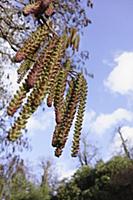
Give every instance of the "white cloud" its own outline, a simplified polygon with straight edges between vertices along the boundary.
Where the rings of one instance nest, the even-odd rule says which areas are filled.
[[[73,168],[68,167],[70,168],[68,168],[66,164],[66,161],[65,163],[60,161],[56,163],[56,165],[57,171],[59,175],[59,179],[61,180],[65,178],[70,179],[74,173],[75,173],[77,169],[75,167]]]
[[[92,110],[90,111],[86,111],[84,117],[83,123],[83,127],[86,129],[87,128],[88,130],[88,125],[89,127],[91,123],[93,123],[91,122],[95,120],[96,116],[96,112]]]
[[[96,117],[95,121],[91,122],[91,132],[99,134],[102,134],[107,130],[113,126],[124,121],[125,123],[125,121],[129,122],[133,120],[133,113],[125,109],[121,108],[118,109],[113,112],[109,114],[103,114],[103,113]]]
[[[54,127],[54,115],[53,110],[51,110],[47,111],[47,110],[43,112],[40,110],[42,109],[41,107],[39,112],[39,110],[32,116],[31,117],[28,121],[27,126],[28,132],[32,135],[37,132],[42,132],[46,131],[50,132],[50,129]]]
[[[108,87],[111,91],[116,92],[122,95],[132,94],[130,93],[133,92],[133,52],[124,52],[122,53],[114,59],[116,65],[107,78],[104,83],[106,87]]]

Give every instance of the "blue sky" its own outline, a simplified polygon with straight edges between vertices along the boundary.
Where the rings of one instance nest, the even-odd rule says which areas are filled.
[[[116,130],[119,125],[122,125],[122,132],[125,139],[128,139],[130,148],[133,143],[133,110],[132,112],[133,104],[133,41],[133,28],[132,24],[133,14],[133,0],[113,0],[109,1],[105,0],[94,0],[94,8],[88,11],[92,23],[89,27],[85,29],[84,35],[81,39],[80,49],[89,50],[90,54],[90,58],[86,64],[89,72],[94,74],[94,79],[88,78],[88,86],[89,88],[87,106],[83,130],[83,134],[88,134],[88,142],[95,144],[99,149],[99,158],[109,159],[113,153],[120,150],[121,143]],[[39,158],[45,158],[49,157],[55,160],[58,169],[63,177],[64,176],[71,173],[78,165],[78,160],[70,157],[70,148],[72,136],[72,132],[62,155],[60,158],[54,158],[54,150],[51,145],[52,133],[54,129],[54,115],[53,110],[47,109],[43,112],[40,108],[29,121],[28,126],[28,133],[31,138],[31,143],[33,150],[30,152],[25,152],[24,157],[37,165]]]

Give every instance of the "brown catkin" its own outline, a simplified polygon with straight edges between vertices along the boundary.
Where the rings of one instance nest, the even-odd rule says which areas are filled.
[[[34,14],[36,17],[41,15],[47,11],[47,9],[51,8],[51,3],[53,7],[52,1],[53,2],[55,0],[37,0],[35,3],[29,4],[25,6],[23,10],[23,14],[26,16],[30,14]],[[52,11],[50,12],[49,10],[50,14]],[[52,15],[47,15],[50,16]]]
[[[44,66],[45,65],[46,65],[52,55],[51,55],[55,46],[56,40],[52,40],[54,41],[50,41],[50,42],[44,49],[40,55],[38,59],[34,65],[33,66],[28,75],[26,79],[26,82],[29,88],[32,88],[40,75],[43,70]]]

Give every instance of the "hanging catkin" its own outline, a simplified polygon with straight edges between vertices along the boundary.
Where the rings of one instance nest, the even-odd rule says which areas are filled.
[[[37,54],[37,53],[33,54],[35,55],[29,56],[30,57],[26,59],[22,62],[17,71],[18,75],[18,78],[17,83],[20,83],[24,78],[28,71],[32,66],[34,64],[34,60],[35,62],[38,55]]]
[[[49,59],[52,55],[51,54],[55,46],[55,42],[57,41],[52,40],[54,41],[50,41],[50,42],[44,49],[38,58],[38,59],[35,64],[34,64],[27,77],[26,82],[29,88],[32,88],[40,75],[43,70],[44,66],[45,65],[46,65]]]
[[[54,135],[58,135],[56,137],[58,136],[56,147],[57,145],[57,147],[55,151],[55,155],[58,156],[60,156],[63,148],[64,148],[65,144],[67,140],[70,129],[76,112],[76,109],[79,99],[81,87],[81,74],[78,74],[76,79],[74,80],[73,89],[71,90],[71,94],[69,99],[67,103],[66,102],[67,107],[65,108],[64,115],[62,121],[55,131],[56,132],[58,132]]]
[[[29,92],[29,90],[26,84],[24,82],[19,88],[14,96],[10,102],[7,108],[7,111],[8,115],[13,116],[15,112],[19,109],[23,101],[23,100],[26,96],[27,92]]]
[[[29,56],[35,53],[39,48],[42,42],[44,43],[47,39],[48,34],[49,36],[49,31],[47,26],[45,24],[43,25],[38,27],[36,31],[32,33],[30,37],[25,41],[22,47],[23,48],[20,48],[16,54],[15,59],[16,62],[20,62],[25,59]]]
[[[64,126],[63,121],[63,119],[65,114],[66,108],[67,110],[69,100],[72,94],[72,93],[74,86],[74,79],[72,79],[69,84],[69,87],[65,100],[62,111],[62,119],[60,123],[56,125],[53,135],[52,141],[52,145],[53,147],[57,147],[61,142],[59,141],[62,141],[63,135],[61,131],[60,131],[63,127]]]
[[[82,75],[82,89],[81,91],[79,103],[78,110],[76,118],[74,133],[73,139],[72,150],[72,154],[70,154],[74,157],[77,156],[79,149],[80,134],[81,134],[83,120],[85,109],[86,102],[87,96],[87,83],[84,77]]]

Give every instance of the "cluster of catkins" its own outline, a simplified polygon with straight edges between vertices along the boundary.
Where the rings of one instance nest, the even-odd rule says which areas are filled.
[[[76,116],[75,126],[72,147],[72,157],[77,156],[79,148],[79,144],[80,136],[85,108],[87,93],[87,83],[82,73],[77,73],[72,69],[70,59],[66,58],[66,48],[71,46],[74,48],[78,49],[78,45],[76,40],[77,36],[75,36],[75,29],[72,29],[68,37],[66,33],[61,36],[56,36],[58,35],[50,32],[51,28],[48,28],[52,25],[44,24],[38,27],[24,43],[22,47],[18,51],[15,56],[15,62],[21,62],[20,66],[18,70],[18,83],[20,84],[19,88],[7,107],[7,111],[8,115],[13,117],[15,113],[19,110],[19,114],[11,128],[9,130],[7,138],[11,141],[16,141],[21,135],[21,131],[26,127],[27,121],[31,116],[37,109],[45,98],[47,98],[47,107],[54,107],[56,124],[52,140],[52,146],[56,148],[55,150],[55,154],[58,158],[60,156],[67,140],[70,129],[75,116]]]
[[[48,17],[52,16],[55,12],[54,6],[55,0],[35,0],[35,2],[31,4],[26,5],[23,10],[23,14],[26,16],[30,14],[32,14],[37,18],[41,16],[43,14],[47,17]]]

